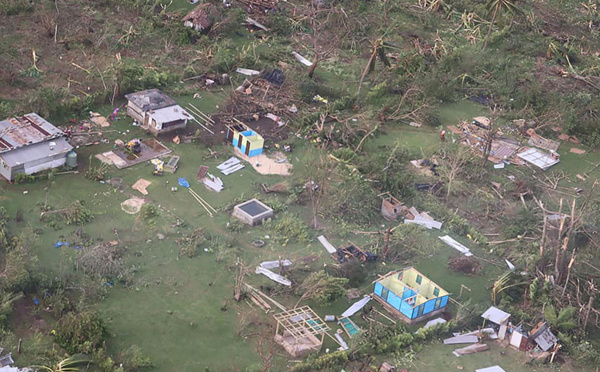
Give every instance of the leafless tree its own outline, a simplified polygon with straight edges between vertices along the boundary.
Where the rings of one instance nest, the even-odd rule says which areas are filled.
[[[448,204],[454,182],[465,169],[471,156],[471,154],[466,146],[457,145],[459,146],[447,147],[442,147],[442,155],[443,165],[440,169],[440,172],[447,182],[447,190],[445,199],[445,203]]]

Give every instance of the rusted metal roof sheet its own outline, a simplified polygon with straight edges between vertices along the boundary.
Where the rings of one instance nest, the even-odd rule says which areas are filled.
[[[9,151],[63,136],[65,134],[53,125],[35,113],[30,113],[21,117],[11,118],[0,121],[0,153]]]
[[[142,91],[125,95],[127,99],[144,111],[155,110],[175,105],[176,103],[175,101],[161,91],[157,89],[151,89]]]

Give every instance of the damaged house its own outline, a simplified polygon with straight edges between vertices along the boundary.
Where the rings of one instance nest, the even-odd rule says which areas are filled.
[[[151,89],[125,95],[128,101],[127,106],[127,114],[140,123],[142,128],[156,135],[182,129],[186,127],[188,120],[193,120],[194,117],[177,104],[175,101],[158,89]]]
[[[0,175],[8,180],[13,180],[17,174],[32,174],[49,169],[64,166],[68,154],[73,148],[67,141],[65,133],[35,113],[31,113],[23,116],[0,121]]]
[[[238,121],[236,124],[227,126],[226,140],[242,153],[250,157],[261,155],[263,151],[264,140],[262,136],[254,131],[249,127],[241,122]]]
[[[381,277],[374,282],[373,298],[383,305],[388,311],[400,319],[410,324],[416,323],[439,314],[443,312],[448,303],[449,297],[449,293],[447,292],[414,268],[409,267],[399,271],[393,271]]]

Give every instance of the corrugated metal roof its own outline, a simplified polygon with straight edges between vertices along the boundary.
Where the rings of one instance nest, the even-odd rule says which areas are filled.
[[[35,113],[30,113],[21,117],[11,118],[0,121],[0,153],[6,152],[11,150],[45,141],[51,139],[63,136],[65,134],[53,125]]]
[[[11,167],[13,167],[30,162],[41,159],[68,152],[73,148],[63,136],[49,141],[42,142],[19,148],[6,152],[0,154],[0,158]],[[54,142],[54,145],[49,145]]]
[[[175,105],[176,103],[175,101],[158,89],[150,89],[142,91],[125,95],[126,98],[140,108],[145,111],[151,110],[155,110]]]

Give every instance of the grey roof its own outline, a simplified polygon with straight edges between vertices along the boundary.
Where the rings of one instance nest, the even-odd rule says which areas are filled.
[[[155,110],[175,105],[176,103],[175,101],[158,89],[150,89],[142,91],[125,95],[126,98],[144,111]]]
[[[184,120],[186,119],[191,120],[195,118],[178,105],[172,106],[160,109],[157,109],[151,114],[152,118],[161,123],[166,123],[178,120]]]
[[[30,162],[60,154],[66,153],[73,149],[73,148],[63,136],[52,140],[38,143],[16,149],[6,152],[0,154],[0,158],[11,167],[13,167]],[[52,142],[54,145],[50,146]]]
[[[45,141],[59,137],[64,136],[64,133],[53,125],[35,113],[30,113],[21,117],[11,118],[0,121],[0,153],[6,152],[11,150]]]
[[[545,324],[536,332],[537,333],[533,336],[534,340],[543,351],[546,351],[552,347],[559,339],[554,335],[546,324]]]

